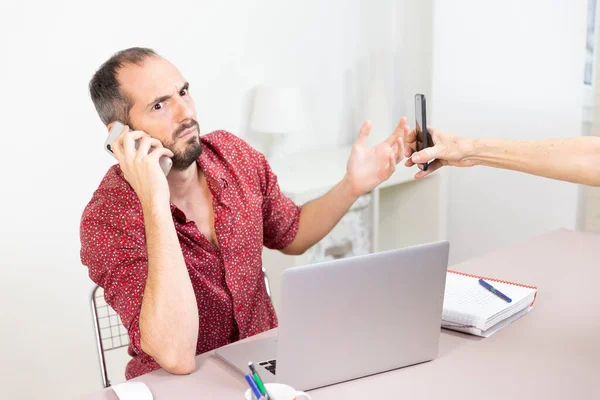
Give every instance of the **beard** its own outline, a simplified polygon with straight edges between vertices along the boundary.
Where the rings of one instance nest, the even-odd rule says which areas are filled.
[[[173,134],[171,142],[163,143],[164,147],[172,151],[174,155],[172,158],[172,169],[183,171],[197,161],[203,150],[202,144],[200,138],[199,125],[197,121],[192,119],[189,123],[181,125]],[[185,140],[184,149],[176,149],[176,140],[184,131],[191,128],[195,128],[197,132]]]

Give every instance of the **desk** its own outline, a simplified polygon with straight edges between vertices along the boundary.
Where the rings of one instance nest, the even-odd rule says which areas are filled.
[[[597,289],[600,281],[600,235],[560,230],[452,267],[457,270],[536,285],[539,290],[533,311],[490,338],[480,338],[445,330],[441,333],[438,358],[433,361],[311,391],[314,400],[369,399],[386,398],[429,399],[435,398],[456,399],[484,398],[489,399],[600,399],[600,294]],[[156,399],[205,399],[240,400],[246,387],[244,378],[209,353],[197,357],[197,370],[189,376],[174,376],[160,370],[138,378],[149,386]],[[90,395],[87,399],[118,399],[110,389]],[[260,335],[275,335],[274,330]]]

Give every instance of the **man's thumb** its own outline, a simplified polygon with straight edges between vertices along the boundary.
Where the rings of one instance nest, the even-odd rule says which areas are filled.
[[[357,137],[356,144],[363,146],[366,145],[367,137],[368,137],[371,130],[372,124],[370,120],[366,120],[363,124],[359,132],[358,139]]]

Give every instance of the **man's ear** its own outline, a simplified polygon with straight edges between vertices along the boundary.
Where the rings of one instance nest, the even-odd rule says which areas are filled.
[[[128,125],[120,121],[114,121],[112,122],[107,125],[107,129],[110,134],[110,132],[111,130],[114,125],[114,124],[118,122],[124,126],[127,126],[128,128]],[[131,128],[130,129],[131,131]]]

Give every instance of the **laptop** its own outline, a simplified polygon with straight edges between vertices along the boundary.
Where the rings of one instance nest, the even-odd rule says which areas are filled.
[[[248,362],[252,361],[263,381],[285,383],[299,390],[309,390],[432,360],[437,356],[449,249],[447,240],[422,245],[287,269],[282,274],[281,307],[277,337],[237,342],[216,350],[216,355],[244,374],[248,373]]]

